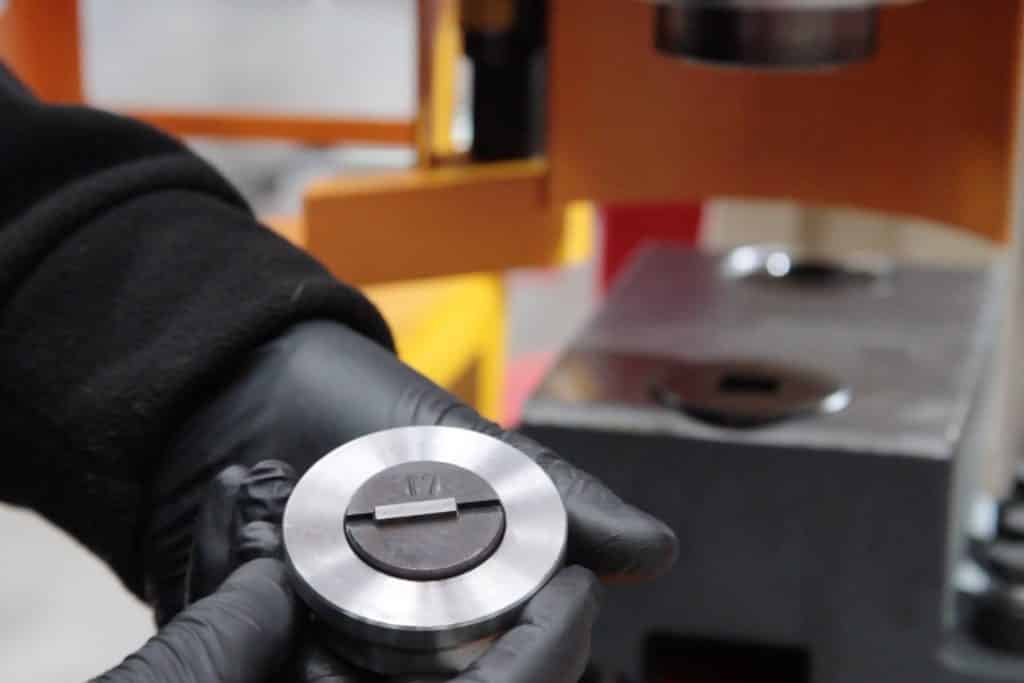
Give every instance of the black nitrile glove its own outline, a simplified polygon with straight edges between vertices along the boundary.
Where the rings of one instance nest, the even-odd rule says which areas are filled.
[[[193,546],[189,559],[185,585],[186,602],[190,603],[212,594],[238,564],[260,557],[283,559],[281,532],[280,528],[285,507],[296,480],[295,470],[282,461],[267,460],[248,467],[240,465],[230,466],[217,475],[206,491],[195,522]]]
[[[303,323],[262,348],[235,380],[187,423],[170,447],[156,476],[153,494],[154,512],[145,540],[147,572],[151,578],[150,597],[156,600],[159,618],[167,619],[184,605],[184,576],[191,544],[191,523],[203,493],[203,484],[229,464],[251,464],[271,458],[288,462],[299,475],[322,456],[344,442],[382,429],[413,425],[443,425],[472,429],[500,438],[528,454],[549,474],[563,497],[569,515],[568,564],[580,564],[603,577],[646,578],[662,572],[673,563],[677,550],[676,537],[665,524],[621,500],[598,480],[559,459],[553,452],[514,432],[504,431],[398,360],[393,353],[339,324],[328,322]]]
[[[201,563],[193,575],[201,583],[211,578],[201,567],[217,566],[217,582],[203,584],[201,599],[178,614],[138,651],[119,666],[95,680],[105,683],[261,683],[275,679],[283,663],[290,660],[305,615],[291,589],[281,555],[280,518],[295,477],[289,467],[280,463],[261,463],[248,470],[242,467],[229,468],[216,479],[197,522],[195,560]]]
[[[579,566],[564,568],[525,606],[518,623],[496,641],[490,649],[468,671],[450,680],[437,676],[429,680],[450,683],[575,683],[581,676],[590,653],[590,631],[598,612],[599,583],[593,573]],[[253,556],[275,556],[281,552],[280,521],[285,503],[294,485],[290,466],[275,462],[263,462],[249,469],[233,465],[215,478],[200,511],[189,581],[191,597],[197,600],[216,588],[236,563]],[[303,639],[278,680],[296,683],[392,683],[428,680],[421,677],[389,679],[360,670],[334,655],[317,641],[311,630]],[[184,614],[189,614],[195,607],[189,607]]]
[[[28,88],[21,83],[4,63],[0,61],[0,100],[7,100],[8,103],[20,102],[29,103],[37,101]]]
[[[232,574],[215,593],[184,610],[168,623],[138,651],[130,656],[120,665],[97,679],[103,683],[257,683],[272,680],[293,646],[298,616],[297,604],[291,591],[283,564],[274,559],[259,559],[244,565]]]

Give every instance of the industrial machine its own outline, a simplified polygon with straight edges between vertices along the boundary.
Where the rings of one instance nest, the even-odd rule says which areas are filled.
[[[674,666],[752,681],[989,683],[1024,679],[1020,546],[1024,526],[1013,523],[1014,505],[980,507],[973,474],[991,457],[976,441],[1001,318],[1011,294],[1000,268],[965,270],[907,268],[875,258],[834,258],[756,245],[726,255],[653,248],[638,259],[592,323],[576,338],[527,407],[525,429],[672,523],[681,536],[682,556],[673,574],[648,586],[612,589],[594,644],[599,670],[671,681]],[[808,204],[862,208],[935,221],[1006,244],[1015,223],[1019,86],[1024,0],[464,0],[419,0],[420,109],[414,122],[333,122],[255,117],[235,126],[205,117],[130,112],[177,133],[270,135],[283,128],[312,144],[357,140],[416,146],[418,167],[401,173],[329,179],[310,186],[290,236],[350,282],[366,283],[564,263],[570,233],[565,217],[578,202],[694,202],[714,197],[784,198]],[[50,92],[58,99],[80,99],[72,0],[12,1],[0,37],[12,35],[20,73],[60,77]],[[454,52],[458,38],[477,67],[477,138],[468,157],[453,153],[443,136],[451,114],[436,95],[449,91],[436,56]],[[47,25],[51,41],[24,39],[30,18]],[[989,523],[979,523],[974,511],[987,509]]]
[[[684,552],[670,577],[650,585],[613,590],[594,639],[596,668],[611,680],[707,680],[847,682],[976,683],[1024,679],[1024,547],[1006,518],[979,487],[978,472],[1000,454],[988,450],[986,412],[996,350],[1009,294],[1001,266],[965,270],[913,268],[872,256],[824,255],[775,246],[750,245],[722,255],[653,246],[636,259],[594,318],[562,355],[524,411],[525,430],[669,521],[679,534]],[[585,27],[577,41],[559,23],[572,11],[556,2],[551,45],[554,78],[582,60],[567,51],[585,51],[600,77],[552,93],[551,146],[553,193],[635,201],[726,194],[785,197],[923,216],[1004,239],[1010,232],[1020,18],[1017,3],[888,3],[836,0],[676,0],[636,13],[596,2],[595,15],[619,17],[618,31]],[[1002,63],[1003,85],[968,101],[961,68],[936,53],[951,50],[981,73]],[[1002,60],[953,29],[956,22],[987,24],[983,34],[1001,44]],[[1003,11],[1014,27],[1000,37],[988,21]],[[931,29],[958,46],[924,47]],[[976,132],[989,141],[969,151],[963,146]],[[978,106],[996,126],[981,134]],[[975,186],[990,171],[995,185]],[[945,182],[957,198],[936,191]]]
[[[689,680],[694,663],[678,653],[719,651],[710,680],[844,682],[969,683],[1021,680],[1024,668],[1018,600],[977,621],[974,609],[993,584],[977,562],[1019,573],[1021,558],[993,558],[970,520],[979,503],[978,470],[985,465],[983,400],[1005,295],[1005,275],[1000,268],[954,270],[890,265],[872,258],[830,263],[776,247],[741,247],[723,255],[653,245],[636,258],[592,322],[565,351],[524,411],[525,430],[668,521],[680,537],[682,552],[676,567],[662,581],[611,590],[595,635],[594,656],[600,670],[636,676],[630,680]],[[745,677],[731,678],[729,668],[767,650],[776,661]],[[673,671],[657,661],[674,655]]]

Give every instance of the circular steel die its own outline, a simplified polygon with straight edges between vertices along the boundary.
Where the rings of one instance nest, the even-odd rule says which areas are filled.
[[[442,651],[492,636],[513,623],[521,606],[546,583],[562,562],[567,534],[567,516],[560,497],[549,477],[527,455],[496,439],[473,431],[444,427],[404,427],[371,434],[339,447],[314,464],[297,484],[285,511],[283,529],[286,556],[297,591],[323,623],[343,637],[401,650]],[[499,544],[483,562],[459,575],[433,580],[416,580],[394,576],[375,568],[359,557],[345,536],[345,516],[354,495],[370,478],[392,467],[414,461],[432,461],[461,467],[483,479],[497,494],[504,512],[505,529]]]

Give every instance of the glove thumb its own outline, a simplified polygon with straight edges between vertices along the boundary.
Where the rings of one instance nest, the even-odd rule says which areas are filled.
[[[183,681],[209,683],[254,683],[270,680],[291,648],[298,626],[297,603],[288,583],[284,566],[277,560],[263,558],[246,563],[233,573],[216,592],[180,613],[134,654],[117,667],[96,680],[105,683],[167,683]]]

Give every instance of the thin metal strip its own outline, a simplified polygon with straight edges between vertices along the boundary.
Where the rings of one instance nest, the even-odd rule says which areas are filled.
[[[374,507],[374,521],[381,521],[429,517],[456,513],[458,508],[455,497],[381,505]]]

